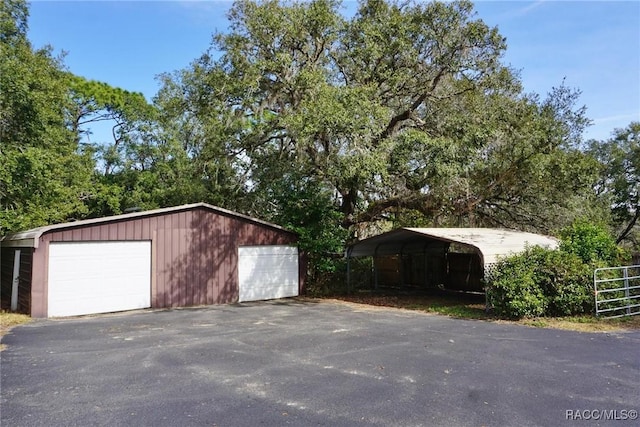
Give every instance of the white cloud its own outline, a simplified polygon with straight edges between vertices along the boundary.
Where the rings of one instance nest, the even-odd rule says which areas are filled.
[[[633,113],[628,113],[616,115],[601,117],[593,119],[594,124],[601,124],[613,122],[626,121],[624,120],[632,121],[636,121],[640,120],[640,111],[637,111]]]
[[[523,16],[527,14],[531,11],[543,5],[546,1],[547,0],[539,0],[534,2],[521,9],[517,10],[513,12],[513,16]]]

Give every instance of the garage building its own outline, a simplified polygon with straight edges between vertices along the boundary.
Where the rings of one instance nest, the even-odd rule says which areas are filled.
[[[359,286],[364,288],[371,287],[375,289],[384,287],[408,289],[446,289],[459,291],[484,292],[484,283],[488,278],[491,269],[501,256],[506,256],[524,251],[527,246],[540,246],[555,249],[559,244],[554,238],[538,234],[509,230],[485,228],[401,228],[356,242],[348,247],[346,253],[348,264],[348,280],[351,288]],[[371,259],[371,268],[354,268],[353,264],[356,259]]]
[[[181,206],[46,226],[6,236],[1,243],[1,274],[2,308],[30,314],[34,317],[50,317],[80,315],[146,308],[163,308],[232,303],[297,296],[304,285],[305,267],[296,245],[297,235],[276,225],[207,204],[199,203]]]

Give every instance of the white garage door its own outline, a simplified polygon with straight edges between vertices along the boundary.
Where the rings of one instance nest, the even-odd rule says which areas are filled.
[[[286,246],[257,246],[253,247],[239,247],[239,254],[238,272],[239,280],[239,302],[284,298],[298,295],[298,251],[296,247]]]
[[[48,317],[79,315],[120,311],[150,307],[151,281],[151,242],[146,241],[51,243],[49,247],[48,298]]]

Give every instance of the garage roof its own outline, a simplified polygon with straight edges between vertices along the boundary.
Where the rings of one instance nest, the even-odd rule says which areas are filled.
[[[496,263],[498,256],[505,256],[523,251],[528,246],[539,246],[557,249],[558,241],[551,237],[532,233],[498,229],[484,228],[401,228],[354,243],[347,250],[348,256],[355,257],[372,256],[378,254],[397,254],[402,252],[407,248],[411,248],[432,242],[451,243],[457,243],[473,247],[481,254],[484,264]]]
[[[53,230],[57,230],[118,221],[163,214],[199,208],[203,208],[212,211],[225,215],[237,217],[259,224],[291,233],[293,232],[274,224],[205,203],[196,203],[131,213],[112,216],[55,224],[36,228],[8,235],[0,238],[0,243],[4,246],[38,248],[39,240],[43,234]]]

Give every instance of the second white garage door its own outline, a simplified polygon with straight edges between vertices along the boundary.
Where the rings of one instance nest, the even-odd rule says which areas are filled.
[[[251,247],[240,247],[238,251],[239,302],[274,299],[297,296],[299,287],[298,258],[298,251],[296,247],[288,246],[255,246]]]
[[[49,248],[48,298],[48,317],[81,315],[129,310],[150,307],[151,289],[151,241],[118,241],[116,242],[96,242],[50,243]]]

